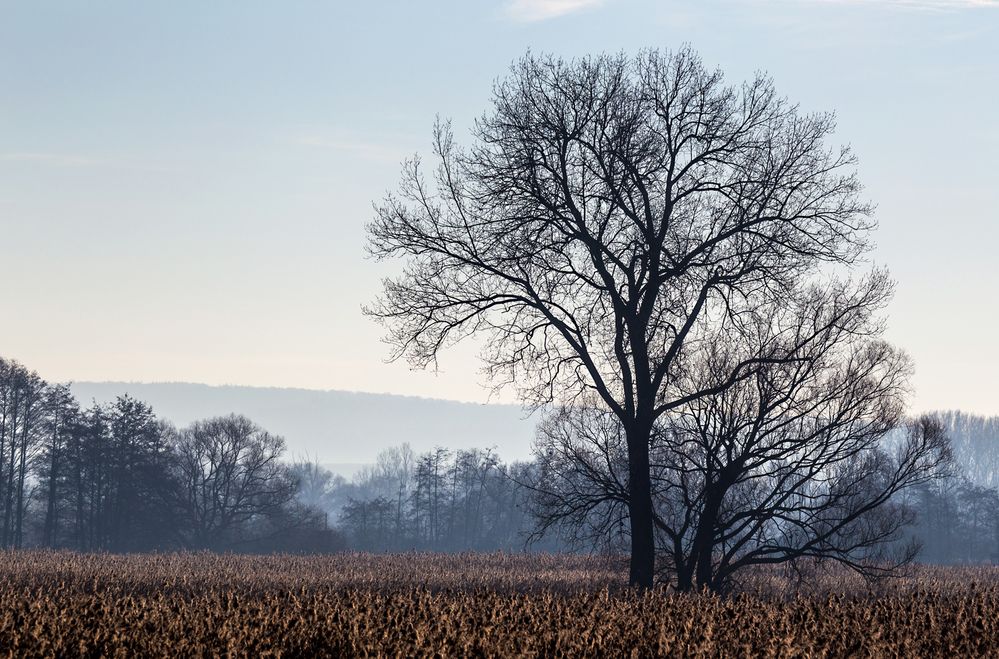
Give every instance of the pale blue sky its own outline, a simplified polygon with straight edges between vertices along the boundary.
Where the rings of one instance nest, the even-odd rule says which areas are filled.
[[[472,2],[111,2],[0,2],[0,261],[3,265],[0,354],[20,359],[52,380],[177,380],[391,392],[484,401],[471,348],[454,352],[436,376],[381,363],[386,354],[376,326],[358,311],[377,291],[382,267],[363,259],[363,225],[371,216],[371,202],[395,185],[401,157],[428,149],[435,114],[453,118],[461,131],[487,107],[490,85],[527,48],[567,55],[691,44],[736,82],[763,68],[774,77],[780,91],[810,110],[837,110],[839,140],[854,146],[869,197],[879,205],[876,262],[889,267],[900,286],[890,312],[890,337],[916,359],[914,409],[953,408],[999,414],[999,349],[997,345],[999,269],[999,2],[964,0],[698,0],[647,2],[636,0],[500,0]]]

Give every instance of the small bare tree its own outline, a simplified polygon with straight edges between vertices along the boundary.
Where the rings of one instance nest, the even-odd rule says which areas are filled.
[[[883,275],[876,275],[858,286],[839,284],[825,289],[807,288],[773,317],[743,318],[741,341],[712,345],[689,365],[684,378],[690,390],[699,390],[754,354],[761,359],[753,375],[720,392],[690,400],[659,421],[651,445],[651,468],[655,523],[665,570],[677,589],[727,590],[742,568],[812,559],[836,561],[869,576],[884,575],[913,558],[916,547],[899,543],[902,529],[913,518],[901,494],[945,473],[950,463],[949,443],[939,424],[927,418],[906,423],[903,416],[908,368],[907,357],[878,338],[880,327],[873,314],[887,298],[891,288]],[[567,525],[607,536],[628,504],[626,448],[618,421],[605,408],[566,407],[541,426],[537,451],[542,467],[535,489],[535,511],[542,531],[554,525]]]
[[[246,417],[231,415],[196,422],[176,435],[173,448],[181,491],[181,505],[186,514],[187,540],[189,545],[196,547],[212,547],[255,517],[277,512],[295,497],[296,484],[280,460],[285,448],[284,439],[266,432]]]

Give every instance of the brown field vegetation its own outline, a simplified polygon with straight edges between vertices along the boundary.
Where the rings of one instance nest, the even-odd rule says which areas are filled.
[[[573,655],[632,656],[989,656],[999,647],[999,568],[920,568],[912,575],[871,589],[843,574],[824,573],[808,594],[792,593],[788,580],[775,573],[757,573],[744,586],[745,592],[729,599],[658,591],[638,594],[623,587],[627,571],[616,561],[593,557],[486,554],[454,555],[223,556],[206,554],[106,555],[44,551],[0,552],[0,648],[8,656],[364,656],[550,656]]]

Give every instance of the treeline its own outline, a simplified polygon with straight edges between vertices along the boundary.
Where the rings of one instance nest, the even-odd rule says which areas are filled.
[[[0,546],[10,548],[34,546],[115,552],[182,549],[255,552],[281,551],[308,552],[345,550],[386,551],[425,550],[443,551],[524,549],[533,525],[526,503],[529,491],[522,486],[534,465],[527,463],[503,464],[492,450],[449,451],[442,448],[418,456],[406,445],[383,452],[374,465],[363,469],[350,481],[313,462],[285,462],[286,442],[242,416],[231,415],[202,420],[180,429],[156,417],[150,405],[124,394],[108,404],[80,405],[66,384],[50,384],[19,362],[0,359]],[[538,550],[562,548],[558,538],[544,538],[530,545]]]
[[[999,417],[985,417],[954,411],[935,413],[948,434],[955,457],[955,469],[951,477],[916,488],[908,501],[918,512],[914,533],[922,546],[919,560],[929,563],[968,563],[999,562]]]
[[[0,547],[41,546],[82,550],[132,551],[190,549],[255,552],[282,551],[459,551],[587,549],[554,531],[536,538],[531,484],[537,481],[539,461],[504,463],[493,450],[436,450],[416,455],[407,444],[386,451],[349,480],[313,462],[285,462],[286,442],[243,417],[232,415],[203,420],[180,429],[156,417],[150,405],[125,395],[107,404],[80,405],[66,384],[50,384],[20,363],[0,358]],[[935,414],[949,435],[956,459],[952,476],[912,489],[905,501],[916,514],[911,534],[922,546],[918,560],[929,563],[999,562],[999,417],[986,418],[957,412]]]
[[[232,415],[205,420],[179,430],[157,418],[149,405],[125,395],[108,404],[82,408],[65,385],[51,385],[20,363],[0,358],[0,543],[4,547],[44,546],[91,551],[137,551],[178,548],[241,551],[329,551],[344,547],[339,535],[328,528],[325,513],[299,503],[295,469],[281,461],[285,450],[284,440],[263,430],[244,417]]]
[[[300,465],[302,502],[329,512],[351,548],[368,551],[432,550],[450,551],[534,548],[547,550],[590,549],[575,538],[558,535],[562,529],[552,528],[547,536],[535,537],[536,519],[531,515],[534,494],[529,486],[538,478],[538,462],[503,464],[492,451],[434,451],[416,456],[406,444],[383,452],[373,466],[367,467],[348,480],[317,465]],[[921,546],[917,561],[936,564],[970,564],[999,562],[999,490],[987,477],[993,473],[984,465],[999,463],[999,419],[949,412],[932,415],[940,420],[955,446],[956,463],[950,476],[914,488],[904,496],[906,507],[914,513],[914,521],[902,542],[914,540]],[[974,451],[960,448],[972,444]]]
[[[302,479],[303,503],[333,512],[351,548],[367,551],[475,551],[539,549],[553,550],[566,548],[560,537],[531,538],[534,523],[529,506],[530,489],[523,485],[532,479],[533,463],[503,464],[492,450],[459,450],[454,452],[441,448],[419,455],[404,445],[381,452],[374,465],[363,469],[349,482],[315,465],[307,467],[311,477]]]

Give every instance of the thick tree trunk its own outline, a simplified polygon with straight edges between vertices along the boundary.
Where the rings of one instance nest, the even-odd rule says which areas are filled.
[[[696,577],[699,588],[711,590],[715,589],[712,560],[713,547],[710,543],[706,543],[697,557]]]
[[[698,587],[714,591],[717,585],[714,579],[713,559],[715,539],[715,528],[724,493],[724,489],[719,484],[709,484],[699,521],[692,552],[694,552],[692,557],[696,562],[696,581]]]
[[[631,540],[631,551],[629,584],[643,589],[652,588],[655,568],[654,526],[649,461],[649,448],[650,428],[635,427],[629,430],[627,435],[629,456],[629,509]]]
[[[678,591],[683,592],[690,592],[693,588],[693,574],[691,570],[682,559],[677,561],[677,582],[676,586]]]

